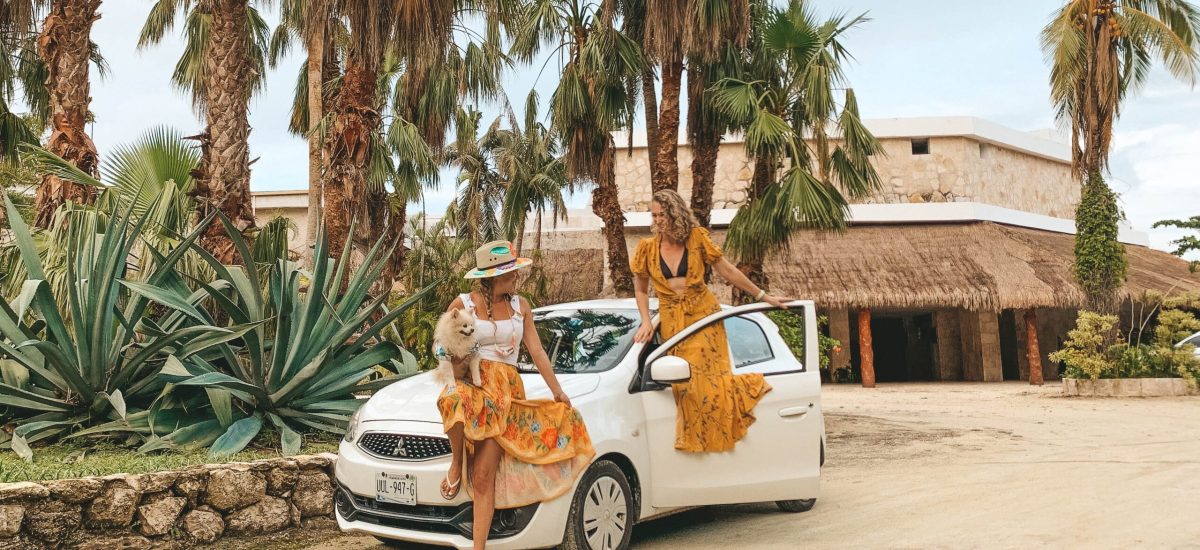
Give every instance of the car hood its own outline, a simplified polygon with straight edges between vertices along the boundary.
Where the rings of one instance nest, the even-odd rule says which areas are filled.
[[[362,422],[379,420],[442,422],[437,406],[437,400],[441,393],[444,385],[437,382],[432,372],[426,372],[394,383],[376,392],[363,407],[360,417]],[[558,379],[565,392],[573,399],[594,392],[599,387],[599,374],[559,374]],[[550,393],[540,374],[521,374],[526,389],[527,399],[550,399]]]

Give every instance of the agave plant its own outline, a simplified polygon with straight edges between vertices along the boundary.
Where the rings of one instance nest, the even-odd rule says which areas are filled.
[[[64,294],[56,294],[50,286],[31,233],[11,202],[5,202],[26,280],[14,301],[0,301],[0,400],[7,409],[4,416],[15,420],[16,428],[0,448],[9,447],[28,460],[32,455],[29,443],[65,434],[74,429],[114,421],[126,424],[144,423],[145,412],[140,406],[150,402],[165,387],[159,373],[166,364],[166,357],[189,361],[218,345],[237,338],[252,327],[247,325],[224,328],[198,323],[182,315],[170,314],[155,322],[149,319],[150,301],[135,291],[140,283],[130,282],[130,258],[147,219],[132,220],[130,210],[97,213],[94,209],[63,206],[58,215],[81,214],[65,225],[66,256]],[[199,235],[198,231],[185,238],[183,244],[165,255],[149,245],[145,247],[155,258],[150,272],[139,274],[148,286],[178,283],[178,275],[173,268]],[[194,304],[204,296],[191,295],[184,298]],[[163,422],[160,430],[173,427]]]
[[[100,213],[128,209],[133,220],[145,220],[145,226],[138,238],[161,250],[177,248],[196,220],[196,204],[189,194],[195,188],[192,174],[200,160],[200,153],[184,140],[180,131],[167,127],[156,127],[148,130],[135,142],[118,147],[107,160],[103,180],[95,178],[54,154],[35,146],[24,146],[24,165],[39,173],[50,174],[70,182],[102,188],[94,210]],[[64,206],[46,231],[34,230],[33,237],[47,276],[56,295],[65,295],[66,234],[68,218],[92,215],[84,205]],[[256,238],[254,249],[256,263],[270,267],[278,258],[288,258],[287,233],[293,229],[284,220],[273,220],[260,232],[261,242]],[[214,273],[197,254],[187,253],[173,268],[190,279],[212,280]],[[15,270],[7,270],[0,277],[0,288],[7,297],[15,296],[24,282],[22,275]],[[154,255],[143,253],[135,246],[133,256],[140,268],[131,275],[147,272]],[[14,246],[2,245],[0,249],[0,265],[12,265],[20,255]],[[74,209],[74,214],[63,214]]]
[[[219,275],[215,284],[198,283],[216,307],[235,327],[254,326],[235,342],[227,341],[213,360],[203,355],[170,358],[163,374],[176,392],[202,387],[209,395],[214,416],[194,422],[183,445],[212,445],[210,453],[220,457],[238,452],[252,441],[268,421],[279,433],[283,454],[296,454],[302,443],[300,432],[309,428],[341,434],[361,402],[355,395],[380,388],[417,371],[415,358],[403,349],[380,338],[381,332],[433,288],[431,284],[385,315],[380,312],[386,296],[372,298],[367,295],[394,249],[380,239],[361,261],[360,267],[352,272],[351,244],[347,241],[339,260],[332,260],[323,228],[318,234],[311,273],[295,262],[280,259],[262,282],[257,271],[222,264],[197,246],[192,246]],[[140,292],[163,306],[201,322],[208,320],[207,313],[189,304],[183,286],[139,285]],[[150,435],[143,451],[180,446],[178,437]],[[242,258],[252,257],[250,248],[236,231],[229,231]],[[381,364],[394,374],[373,380]],[[223,216],[220,221],[229,229],[233,225]]]

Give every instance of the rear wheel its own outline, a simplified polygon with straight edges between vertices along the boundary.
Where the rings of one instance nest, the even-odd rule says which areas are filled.
[[[628,548],[635,519],[633,495],[625,474],[614,462],[602,460],[592,465],[585,474],[573,498],[562,546],[563,550],[624,550]]]

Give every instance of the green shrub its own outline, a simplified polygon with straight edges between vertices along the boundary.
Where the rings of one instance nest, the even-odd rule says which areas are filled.
[[[1122,217],[1116,197],[1097,170],[1087,174],[1076,214],[1076,232],[1073,267],[1075,278],[1086,294],[1092,309],[1108,312],[1115,309],[1117,290],[1124,280],[1127,270],[1127,261],[1124,247],[1119,241],[1119,223]]]
[[[792,352],[797,358],[803,360],[804,356],[804,321],[802,316],[791,312],[780,310],[767,312],[768,317],[778,326],[781,336]],[[840,341],[825,335],[822,329],[828,325],[828,317],[818,315],[818,345],[821,370],[828,370],[831,362],[831,355],[834,349],[840,346]]]
[[[1165,309],[1159,313],[1152,343],[1138,343],[1135,336],[1130,336],[1134,341],[1116,341],[1116,317],[1084,311],[1080,312],[1075,329],[1071,330],[1064,348],[1050,355],[1051,360],[1065,362],[1067,366],[1064,377],[1078,379],[1183,377],[1194,385],[1200,374],[1200,362],[1194,354],[1195,346],[1187,345],[1176,348],[1176,343],[1200,330],[1200,322],[1191,313],[1175,309]]]
[[[1077,319],[1077,326],[1068,333],[1068,339],[1063,348],[1051,354],[1050,359],[1055,362],[1064,362],[1067,366],[1064,377],[1080,379],[1086,378],[1094,380],[1104,377],[1111,377],[1116,368],[1110,350],[1115,342],[1115,328],[1118,320],[1115,315],[1103,315],[1087,311],[1081,311]]]

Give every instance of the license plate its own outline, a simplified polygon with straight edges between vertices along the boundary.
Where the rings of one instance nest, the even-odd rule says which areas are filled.
[[[376,500],[380,502],[408,505],[417,505],[417,482],[414,476],[407,474],[400,474],[385,472],[376,472]]]

